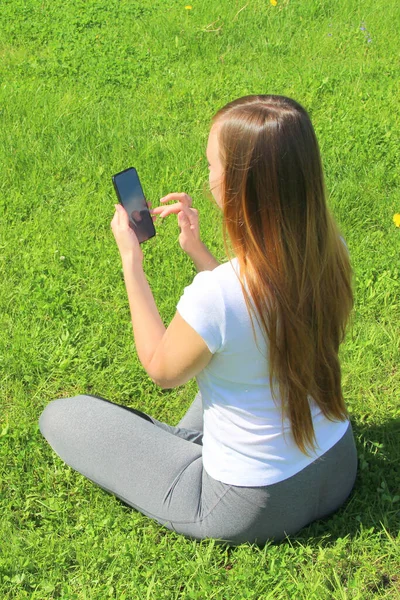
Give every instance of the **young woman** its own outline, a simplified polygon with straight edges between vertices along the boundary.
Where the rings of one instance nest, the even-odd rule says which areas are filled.
[[[100,398],[85,395],[52,401],[40,418],[40,430],[56,452],[67,464],[144,514],[175,531],[195,539],[214,538],[232,544],[249,542],[261,545],[270,539],[279,540],[338,509],[350,494],[356,477],[357,460],[353,435],[343,399],[338,351],[352,307],[351,270],[347,249],[326,204],[322,169],[317,141],[308,114],[297,102],[281,96],[246,96],[228,104],[214,116],[207,147],[211,191],[223,214],[224,244],[230,260],[220,265],[200,240],[198,214],[187,194],[168,194],[151,213],[162,217],[177,213],[181,247],[192,258],[199,272],[185,289],[169,327],[165,330],[143,270],[143,254],[123,208],[118,205],[111,225],[121,255],[137,353],[150,378],[164,389],[179,387],[195,376],[200,390],[185,416],[175,428],[139,411],[115,405]]]

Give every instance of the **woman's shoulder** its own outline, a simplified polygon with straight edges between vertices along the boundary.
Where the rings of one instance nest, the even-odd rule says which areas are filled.
[[[240,289],[240,271],[239,264],[236,257],[221,264],[212,271],[209,272],[209,280],[211,284],[222,289]]]
[[[212,272],[216,278],[231,277],[235,277],[240,271],[238,259],[234,256],[233,258],[222,263],[212,271]]]

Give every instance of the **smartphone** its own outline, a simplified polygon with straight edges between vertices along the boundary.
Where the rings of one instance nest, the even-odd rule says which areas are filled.
[[[120,203],[126,210],[129,216],[131,226],[134,230],[138,238],[139,244],[153,237],[156,233],[152,218],[147,204],[137,172],[135,168],[131,167],[112,176],[113,183],[117,197]]]

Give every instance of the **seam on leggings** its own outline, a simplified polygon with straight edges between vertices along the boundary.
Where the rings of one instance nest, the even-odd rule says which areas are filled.
[[[194,462],[200,458],[201,458],[201,454],[200,456],[193,460],[187,463],[184,467],[175,478],[172,482],[168,490],[164,496],[162,500],[163,506],[167,505],[169,509],[169,507],[171,502],[171,498],[175,489],[182,477],[185,472]],[[200,496],[201,498],[201,493]]]
[[[226,494],[231,490],[232,486],[230,484],[229,487],[223,491],[223,492],[215,501],[213,505],[208,512],[199,519],[187,521],[174,520],[173,522],[179,524],[200,523],[209,516],[219,503]],[[187,468],[192,465],[194,461],[193,461],[188,464],[174,481],[171,487],[168,492],[164,498],[164,503],[168,500],[168,507],[170,504],[170,499],[171,493],[178,483],[182,475]],[[201,505],[202,508],[203,482],[204,468],[203,466],[200,488],[198,506]],[[198,457],[196,460],[202,457]]]
[[[200,523],[204,520],[211,514],[226,494],[232,489],[232,485],[228,485],[230,486],[226,489],[224,491],[217,499],[216,501],[210,510],[209,510],[207,514],[205,515],[200,519],[194,522],[196,522]]]
[[[227,493],[231,490],[232,486],[230,485],[216,500],[214,504],[207,513],[208,514],[203,515],[202,518],[188,521],[179,520],[173,519],[175,520],[168,520],[172,525],[173,523],[180,524],[194,524],[201,523],[212,513],[219,503]]]

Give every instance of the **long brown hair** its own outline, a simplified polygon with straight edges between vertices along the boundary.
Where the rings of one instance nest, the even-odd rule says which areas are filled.
[[[348,253],[336,224],[327,207],[323,174],[318,143],[308,113],[296,102],[283,96],[259,95],[244,97],[229,103],[214,115],[213,123],[219,125],[218,138],[224,173],[222,185],[223,232],[225,250],[231,259],[227,236],[240,266],[240,280],[250,316],[253,312],[268,338],[270,387],[276,402],[276,383],[282,408],[282,418],[288,415],[295,442],[304,454],[315,447],[315,436],[309,402],[310,396],[329,420],[344,420],[347,415],[341,387],[341,372],[338,353],[353,305],[352,274]]]

